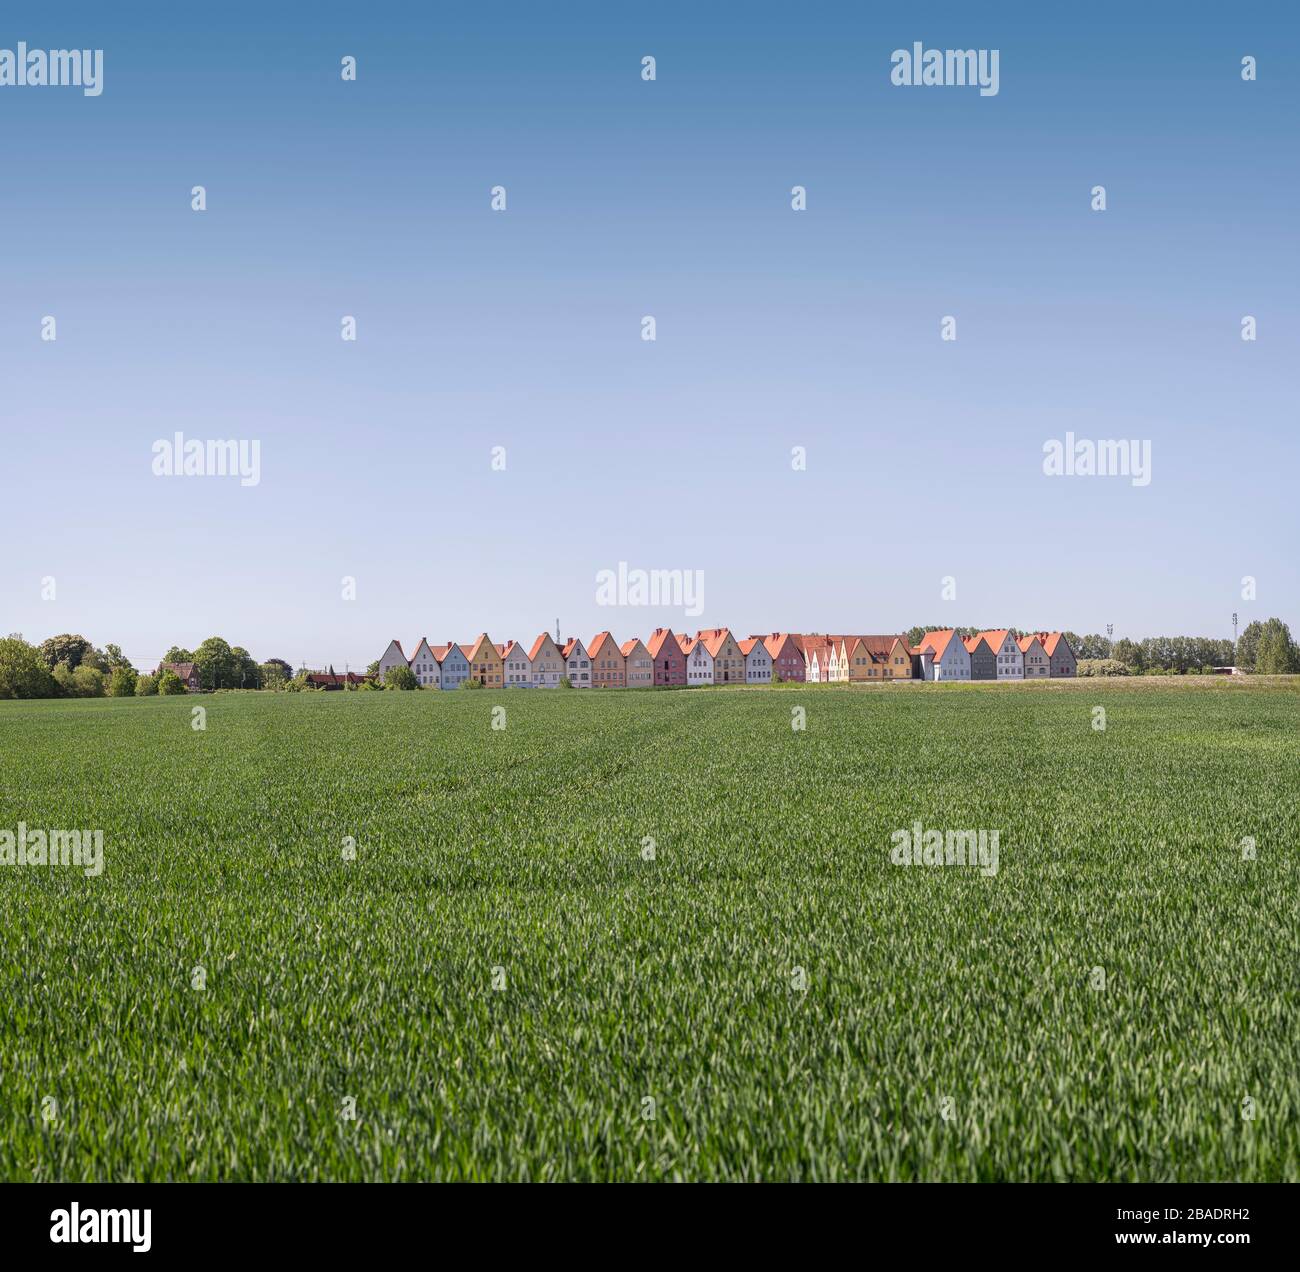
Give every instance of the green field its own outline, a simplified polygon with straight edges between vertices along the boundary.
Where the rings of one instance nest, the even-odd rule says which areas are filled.
[[[280,694],[0,703],[0,826],[102,829],[105,870],[0,866],[0,1177],[8,1179],[1300,1179],[1300,887],[1300,683],[1187,680],[1000,686],[789,687],[737,691]],[[927,827],[999,830],[999,872],[890,864],[890,833],[919,820]],[[207,708],[206,731],[190,728],[194,705]]]

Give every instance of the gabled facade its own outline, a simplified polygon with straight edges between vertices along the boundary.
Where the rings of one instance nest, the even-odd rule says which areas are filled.
[[[833,642],[825,636],[804,635],[800,641],[806,661],[806,678],[808,683],[830,683],[832,657],[834,650]],[[838,659],[836,659],[836,672],[838,675]]]
[[[566,674],[572,688],[589,688],[593,686],[591,658],[585,646],[579,638],[571,638],[565,643],[562,653]]]
[[[746,668],[745,659],[732,633],[726,628],[704,629],[697,633],[697,640],[705,645],[713,662],[713,684],[746,684]]]
[[[557,688],[561,679],[565,673],[565,660],[549,633],[543,632],[536,638],[528,652],[531,667],[532,685],[538,688]]]
[[[998,629],[978,633],[996,655],[996,679],[1001,680],[1024,679],[1024,665],[1023,654],[1016,636],[1006,629]]]
[[[1077,676],[1077,657],[1068,641],[1061,632],[1039,633],[1041,644],[1050,661],[1050,674],[1051,678],[1072,677]]]
[[[761,638],[751,637],[737,643],[745,660],[745,679],[747,684],[770,684],[772,676],[772,656]]]
[[[926,633],[921,640],[917,650],[922,654],[921,663],[923,675],[926,670],[925,653],[929,654],[929,678],[938,681],[954,681],[967,682],[972,679],[971,654],[965,642],[951,629],[942,629]]]
[[[686,685],[686,659],[671,629],[657,628],[645,644],[653,665],[653,683],[656,687]]]
[[[426,638],[422,638],[418,644],[409,665],[420,687],[441,688],[440,666]]]
[[[612,636],[607,630],[596,635],[588,646],[593,666],[593,688],[626,688],[626,674],[625,661],[619,647]]]
[[[624,659],[626,688],[648,688],[653,686],[653,664],[647,648],[639,638],[633,638],[622,645],[620,651]]]
[[[533,679],[531,661],[527,651],[516,641],[512,640],[497,648],[502,657],[504,684],[508,688],[533,688]]]
[[[400,642],[394,639],[390,643],[378,663],[377,672],[380,681],[385,682],[388,671],[399,665],[409,667],[410,661],[403,652]]]
[[[470,676],[489,688],[503,688],[504,665],[500,650],[491,641],[485,632],[468,647],[460,646],[470,666]]]
[[[766,636],[760,637],[771,655],[773,674],[788,682],[805,682],[807,674],[807,665],[804,653],[796,637],[790,633],[772,633]]]
[[[1023,658],[1023,673],[1025,679],[1049,678],[1050,674],[1050,661],[1037,634],[1021,637],[1018,642]]]
[[[687,685],[696,687],[714,684],[714,668],[713,658],[703,641],[681,635],[678,639],[685,655],[686,667]]]
[[[964,640],[963,642],[970,655],[970,678],[977,681],[997,679],[997,664],[995,652],[981,634]]]
[[[470,668],[468,659],[462,648],[453,642],[449,642],[445,645],[432,647],[432,651],[439,664],[440,670],[440,687],[444,690],[457,690],[463,682],[469,678]]]

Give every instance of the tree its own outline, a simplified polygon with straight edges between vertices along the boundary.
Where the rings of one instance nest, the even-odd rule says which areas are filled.
[[[414,690],[418,688],[418,683],[414,674],[409,667],[399,664],[389,670],[385,679],[386,688],[392,690]]]
[[[1112,651],[1113,657],[1131,670],[1139,672],[1142,668],[1142,651],[1140,646],[1131,640],[1125,637],[1116,642]]]
[[[29,644],[17,633],[0,640],[0,699],[35,698],[53,697],[56,691],[54,681],[41,653],[37,648]]]
[[[120,646],[113,644],[107,644],[102,656],[110,672],[116,670],[120,667],[133,669],[132,665],[122,652]]]
[[[51,671],[60,663],[67,663],[70,672],[79,666],[83,658],[94,649],[91,642],[81,635],[64,634],[50,638],[43,642],[39,648],[41,657]]]
[[[172,646],[163,657],[160,664],[165,663],[192,663],[195,659],[194,653],[190,651],[177,646]]]
[[[128,665],[121,665],[114,667],[111,675],[108,690],[109,695],[113,697],[125,697],[134,696],[139,678],[135,670]]]
[[[155,696],[158,692],[157,677],[152,674],[140,674],[136,680],[135,691],[136,696]]]
[[[1242,632],[1238,639],[1235,656],[1235,665],[1245,670],[1254,670],[1259,642],[1263,632],[1263,624],[1258,621],[1252,621]]]
[[[206,638],[195,651],[192,659],[199,673],[201,687],[206,690],[240,687],[239,661],[229,643],[219,636]]]
[[[64,697],[75,696],[72,670],[67,661],[61,661],[54,668],[51,674],[56,686],[56,695]]]
[[[185,684],[176,673],[169,669],[165,669],[157,677],[157,693],[164,696],[182,694],[187,692]]]
[[[286,683],[292,678],[292,670],[283,660],[273,659],[261,665],[259,670],[260,678],[260,687],[270,690],[281,691],[285,688]]]
[[[1257,674],[1293,674],[1300,670],[1300,654],[1291,638],[1288,625],[1276,618],[1270,618],[1265,623],[1259,638],[1254,669]]]
[[[237,646],[231,651],[236,660],[236,673],[238,687],[249,689],[260,689],[263,684],[262,670],[246,649]]]
[[[367,665],[366,672],[367,675],[377,676],[379,671],[379,660],[375,660]]]
[[[72,689],[75,696],[80,697],[103,697],[105,693],[104,675],[98,668],[87,665],[84,662],[72,672]]]

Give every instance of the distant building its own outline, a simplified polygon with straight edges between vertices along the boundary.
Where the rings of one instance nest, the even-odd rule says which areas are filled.
[[[657,627],[645,645],[653,663],[653,683],[656,687],[686,685],[686,659],[678,642],[671,629]]]
[[[185,685],[188,692],[196,693],[201,691],[201,681],[197,666],[193,662],[175,663],[163,662],[155,671],[155,676],[159,675],[164,671],[171,671],[180,678]]]

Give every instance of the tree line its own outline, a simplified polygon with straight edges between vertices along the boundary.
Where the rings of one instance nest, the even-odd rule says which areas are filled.
[[[187,693],[186,683],[170,669],[162,668],[165,663],[192,663],[197,668],[201,689],[300,689],[306,682],[305,668],[295,675],[290,663],[275,657],[259,664],[242,646],[232,646],[221,637],[210,637],[192,651],[173,645],[160,661],[158,674],[138,671],[114,643],[100,649],[83,635],[64,633],[32,646],[18,632],[0,640],[0,698],[119,697]]]

